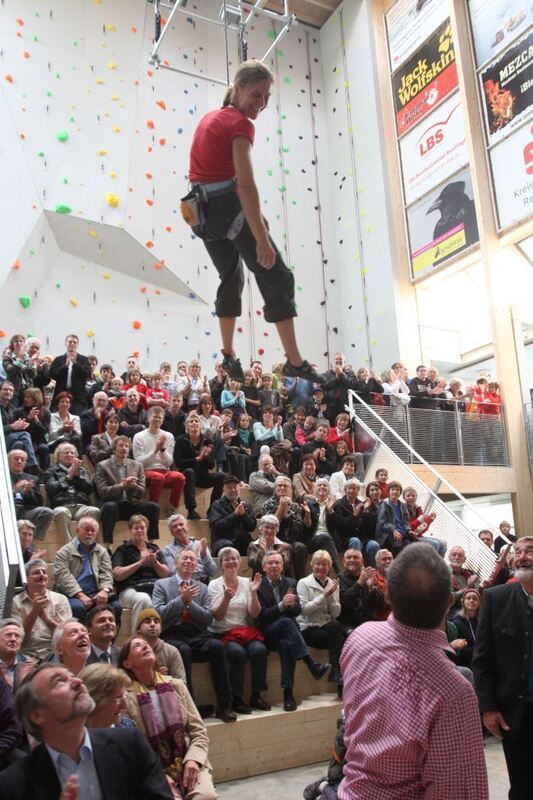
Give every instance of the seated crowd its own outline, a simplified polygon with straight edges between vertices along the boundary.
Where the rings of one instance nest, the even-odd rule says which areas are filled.
[[[69,680],[83,681],[92,700],[85,720],[88,727],[137,727],[160,759],[172,797],[182,798],[194,790],[196,800],[216,798],[208,756],[208,736],[202,718],[214,714],[227,724],[252,711],[267,711],[267,655],[279,653],[284,711],[295,711],[296,662],[301,660],[315,681],[327,676],[342,699],[341,651],[348,635],[363,622],[388,618],[387,572],[395,556],[412,542],[424,540],[444,559],[447,543],[427,534],[436,514],[419,506],[415,487],[403,487],[382,469],[363,487],[365,459],[344,409],[346,388],[357,388],[364,399],[388,390],[366,370],[359,370],[354,387],[343,360],[336,363],[323,389],[316,390],[298,378],[280,380],[275,374],[262,375],[261,362],[253,362],[242,386],[227,377],[219,363],[212,381],[202,376],[199,362],[179,362],[174,378],[169,363],[150,376],[141,372],[133,356],[119,379],[112,368],[78,354],[78,338],[71,334],[66,341],[67,353],[52,360],[41,358],[39,341],[13,336],[3,362],[7,377],[0,386],[0,405],[27,584],[14,598],[11,616],[0,623],[0,668],[4,683],[14,693],[35,681],[45,685],[47,669],[68,670]],[[469,670],[480,596],[478,576],[465,568],[466,550],[454,546],[448,554],[454,592],[447,632],[459,668]],[[192,663],[208,662],[216,705],[196,704]],[[197,487],[211,490],[207,518],[211,541],[190,535],[187,520],[198,520]],[[52,523],[65,542],[53,559],[53,589],[49,588],[46,533]],[[0,768],[30,746],[17,725],[14,738],[0,755]],[[119,650],[114,643],[124,607],[130,609],[130,636]],[[160,513],[167,517],[172,543],[158,548]],[[119,520],[127,520],[130,539],[114,547],[114,528]],[[388,395],[402,394],[403,367],[397,365],[397,381]],[[251,692],[245,696],[246,661],[250,662]],[[327,651],[327,658],[317,662],[309,648]],[[241,557],[245,558],[252,577],[241,576]],[[162,488],[169,489],[169,503],[162,509]],[[239,496],[246,483],[250,502]],[[512,560],[503,577],[511,580]],[[188,515],[177,513],[182,500]],[[23,700],[17,706],[24,723]],[[96,541],[101,524],[103,544]]]

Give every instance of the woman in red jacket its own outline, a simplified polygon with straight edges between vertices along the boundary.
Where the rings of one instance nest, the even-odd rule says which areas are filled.
[[[310,364],[302,359],[295,337],[294,320],[296,313],[294,294],[294,278],[269,235],[268,224],[261,213],[259,196],[254,178],[251,155],[255,132],[253,122],[268,104],[273,78],[271,70],[262,62],[246,61],[237,68],[233,85],[228,88],[222,108],[208,113],[201,119],[194,134],[191,148],[189,177],[193,191],[200,200],[200,222],[192,228],[204,241],[205,246],[220,276],[215,308],[220,323],[224,369],[232,377],[244,383],[244,374],[232,346],[237,317],[241,315],[241,296],[244,285],[242,260],[255,275],[258,287],[263,297],[265,320],[276,324],[287,358],[282,372],[287,376],[299,377],[315,382],[323,382],[322,378]]]

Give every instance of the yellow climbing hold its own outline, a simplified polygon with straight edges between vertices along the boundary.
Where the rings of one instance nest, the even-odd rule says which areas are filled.
[[[105,196],[105,200],[108,205],[113,208],[119,207],[118,206],[120,202],[120,198],[116,194],[110,193],[106,193]]]
[[[117,65],[115,62],[112,61],[108,63],[108,69],[112,70],[116,69]]]
[[[105,272],[102,274],[102,278],[105,280],[110,280],[111,278],[111,274],[107,272]]]
[[[117,177],[117,173],[113,171],[109,173],[109,177],[114,179],[115,178]]]
[[[116,132],[120,132],[121,130],[120,126],[116,125],[113,126],[113,131]]]
[[[92,329],[88,329],[86,332],[86,336],[90,338],[94,337],[95,335],[95,331]]]
[[[102,156],[103,156],[107,155],[107,151],[104,149],[101,149],[97,150],[97,155]]]
[[[96,84],[102,85],[103,83],[104,85],[104,80],[100,78],[96,78],[98,79],[95,79]]]
[[[107,24],[106,25],[106,31],[111,32],[116,32],[116,27],[114,23],[109,23]]]
[[[96,238],[97,236],[97,232],[93,229],[89,229],[88,234],[91,238]]]
[[[70,303],[73,307],[77,307],[79,303],[77,299],[75,297],[71,297],[70,299]]]

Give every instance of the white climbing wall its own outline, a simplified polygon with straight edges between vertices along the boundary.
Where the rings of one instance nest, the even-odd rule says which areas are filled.
[[[343,332],[344,347],[349,363],[373,365],[377,370],[388,368],[398,357],[398,317],[394,255],[391,248],[390,221],[379,104],[388,100],[378,96],[370,12],[371,0],[346,0],[322,28],[320,34],[328,138],[329,142],[332,205],[331,210],[335,225],[336,265],[341,302],[338,320]]]
[[[0,194],[2,198],[0,278],[0,347],[15,330],[40,336],[50,354],[62,352],[64,335],[76,331],[81,337],[81,351],[121,365],[131,352],[139,352],[142,367],[155,368],[160,361],[199,356],[209,373],[218,350],[218,324],[211,311],[218,280],[200,241],[191,236],[179,214],[179,197],[185,193],[190,137],[201,115],[221,102],[223,86],[148,65],[154,32],[153,5],[140,0],[5,0],[0,5]],[[339,290],[345,291],[345,279],[338,279],[339,246],[331,212],[330,175],[339,157],[337,140],[328,148],[327,118],[332,106],[323,89],[320,32],[298,25],[281,41],[272,58],[277,77],[271,106],[258,121],[254,161],[263,206],[275,239],[294,271],[299,315],[297,326],[307,356],[325,368],[328,354],[344,346],[359,323],[344,311],[339,316]],[[226,75],[222,30],[178,15],[160,50],[161,60],[214,77]],[[284,360],[274,328],[263,321],[260,298],[254,283],[244,297],[237,338],[238,352],[244,360],[259,355],[268,364]],[[256,17],[249,33],[249,57],[262,57],[276,33],[273,22]],[[212,16],[221,4],[215,0],[197,0],[190,8]],[[237,65],[236,41],[229,37],[231,72]]]

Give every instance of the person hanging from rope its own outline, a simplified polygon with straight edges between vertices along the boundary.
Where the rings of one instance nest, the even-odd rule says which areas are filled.
[[[259,196],[254,177],[251,155],[255,132],[253,122],[268,105],[273,78],[272,70],[261,62],[250,60],[242,63],[236,71],[233,84],[227,89],[222,108],[207,113],[200,121],[193,136],[190,154],[190,194],[182,199],[182,214],[195,233],[202,239],[220,278],[215,307],[220,326],[222,341],[223,367],[230,377],[244,382],[244,373],[233,347],[236,318],[241,315],[241,297],[244,286],[243,260],[254,275],[264,301],[263,313],[267,322],[275,323],[287,358],[283,371],[285,376],[300,377],[315,383],[322,383],[324,379],[300,354],[294,328],[295,307],[293,274],[284,262],[269,233],[268,223],[261,213]]]

